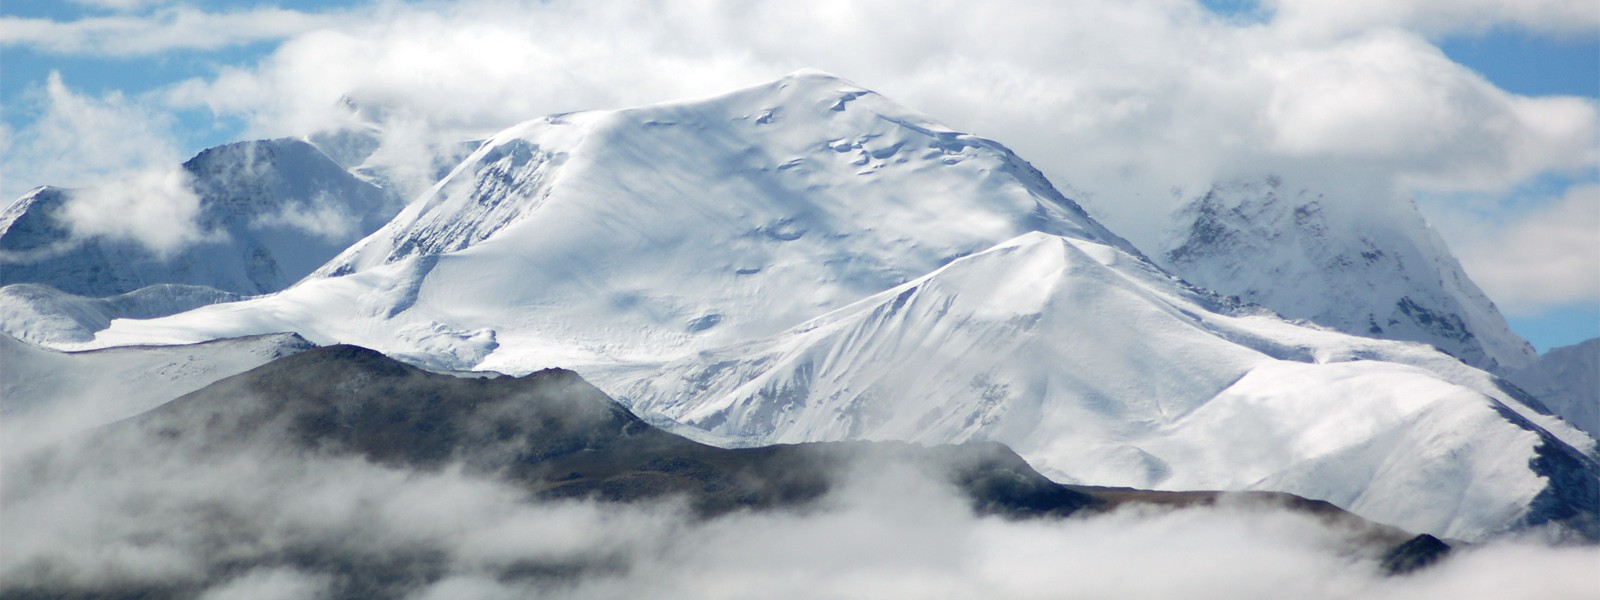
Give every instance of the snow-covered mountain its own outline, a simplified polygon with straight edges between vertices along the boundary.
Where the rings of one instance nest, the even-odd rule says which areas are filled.
[[[222,379],[315,346],[293,334],[274,334],[177,346],[133,346],[83,352],[63,353],[34,346],[0,333],[0,436],[8,452],[56,441],[67,435],[140,414],[172,399]]]
[[[7,543],[0,567],[0,595],[10,598],[270,596],[356,598],[425,597],[703,597],[709,580],[736,581],[738,589],[792,588],[823,577],[795,577],[794,564],[819,560],[837,570],[840,534],[890,541],[910,536],[907,553],[876,553],[875,559],[925,554],[930,564],[876,587],[898,597],[910,579],[934,578],[951,563],[975,560],[998,546],[1035,560],[1041,537],[1103,552],[1126,552],[1145,569],[1146,546],[1125,550],[1130,522],[1181,512],[1180,518],[1206,518],[1221,510],[1238,514],[1229,535],[1285,530],[1352,576],[1380,572],[1398,574],[1427,566],[1451,552],[1441,541],[1366,522],[1322,503],[1272,494],[1143,491],[1069,486],[1050,481],[998,443],[927,447],[903,443],[840,442],[729,450],[707,446],[650,427],[570,371],[545,370],[524,377],[460,378],[425,372],[362,348],[335,346],[301,352],[207,386],[147,412],[31,454],[5,454],[0,515]],[[659,563],[704,546],[743,555],[776,545],[774,585],[752,584],[750,573],[708,578],[697,564]],[[1011,527],[1050,527],[1034,535],[945,533],[953,519]],[[1209,550],[1199,536],[1162,521],[1152,544]],[[662,589],[664,571],[688,571],[691,584]],[[858,576],[848,593],[821,592],[824,597],[862,597]],[[460,582],[507,581],[506,591]],[[729,532],[727,538],[700,537],[707,527]],[[1059,529],[1088,522],[1106,531]],[[824,526],[843,514],[843,528]]]
[[[1042,231],[1096,240],[1136,253],[1054,190],[1036,170],[994,141],[954,132],[865,89],[821,73],[802,73],[779,81],[707,100],[616,111],[558,115],[521,124],[491,138],[456,170],[387,225],[318,271],[318,276],[271,298],[211,307],[169,320],[114,326],[96,341],[100,345],[159,340],[188,341],[293,329],[318,342],[352,342],[439,366],[527,372],[536,368],[659,359],[772,334],[1025,232]]]
[[[1267,315],[1240,314],[1205,294],[1176,285],[1157,268],[1110,246],[1034,232],[765,340],[622,373],[597,374],[626,404],[716,433],[758,444],[841,439],[901,439],[928,442],[994,440],[1011,446],[1043,472],[1066,481],[1160,489],[1265,489],[1324,499],[1381,522],[1452,537],[1470,538],[1588,511],[1576,524],[1590,528],[1597,472],[1594,461],[1546,430],[1565,426],[1518,404],[1488,377],[1429,349],[1295,327]],[[1566,466],[1528,468],[1544,456],[1559,456]],[[1589,447],[1582,435],[1565,429],[1566,439]],[[1548,502],[1564,507],[1548,512],[1538,506]]]
[[[119,318],[148,319],[174,314],[202,306],[239,300],[242,296],[203,286],[172,284],[158,284],[110,297],[96,298],[74,295],[44,284],[20,283],[0,287],[0,332],[32,343],[45,345],[77,343],[91,341],[95,333],[109,326],[111,321]]]
[[[1509,379],[1531,393],[1554,413],[1592,436],[1600,437],[1600,338],[1594,338],[1574,345],[1555,348],[1540,356],[1536,364],[1508,375]]]
[[[1497,308],[1467,276],[1443,242],[1411,204],[1361,202],[1357,199],[1337,199],[1270,177],[1265,180],[1219,184],[1188,203],[1178,214],[1174,234],[1163,248],[1153,249],[1163,266],[1194,284],[1270,308],[1287,318],[1302,319],[1355,335],[1428,343],[1479,368],[1500,374],[1528,367],[1537,358],[1531,346],[1512,332]]]
[[[1363,338],[1294,324],[1192,287],[1164,271],[1060,194],[1038,172],[998,143],[947,129],[872,92],[822,73],[802,72],[776,82],[712,98],[617,111],[558,115],[518,125],[495,136],[388,224],[284,292],[150,320],[117,320],[82,347],[186,342],[278,331],[297,331],[314,341],[356,343],[435,367],[526,373],[554,365],[573,368],[634,407],[749,443],[869,437],[941,441],[984,439],[1006,442],[1056,477],[1102,484],[1292,491],[1347,507],[1368,518],[1418,531],[1469,538],[1556,520],[1587,537],[1600,537],[1594,514],[1600,479],[1591,437],[1516,400],[1494,377],[1425,345]]]
[[[0,218],[0,284],[31,283],[47,285],[77,296],[104,297],[127,293],[160,283],[210,287],[229,294],[252,295],[277,291],[303,277],[354,242],[387,222],[402,203],[379,187],[351,173],[306,142],[291,138],[230,144],[205,150],[182,165],[186,184],[200,200],[193,224],[200,236],[191,243],[160,253],[139,241],[79,232],[68,216],[71,202],[94,191],[45,187],[35,189],[11,205]]]

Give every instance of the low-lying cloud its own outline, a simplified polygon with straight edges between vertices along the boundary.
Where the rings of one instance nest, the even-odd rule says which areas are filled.
[[[1180,510],[1134,507],[1088,518],[1013,521],[974,515],[952,487],[911,468],[861,463],[835,491],[810,508],[699,519],[676,503],[531,502],[526,491],[493,476],[453,467],[428,472],[380,466],[364,461],[267,448],[242,453],[188,454],[133,436],[99,448],[65,445],[47,460],[7,455],[0,490],[0,519],[7,541],[0,549],[0,580],[6,590],[194,593],[208,598],[267,597],[319,598],[368,593],[413,598],[746,598],[973,598],[1240,598],[1552,598],[1592,593],[1596,547],[1554,548],[1532,544],[1494,544],[1461,552],[1430,570],[1406,577],[1383,577],[1371,553],[1355,550],[1349,534],[1310,516],[1241,503]]]

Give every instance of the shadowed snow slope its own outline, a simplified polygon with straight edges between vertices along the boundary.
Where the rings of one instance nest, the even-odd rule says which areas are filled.
[[[95,333],[109,326],[112,320],[120,318],[148,319],[174,314],[207,305],[238,300],[240,296],[205,286],[162,284],[147,286],[132,292],[101,298],[74,295],[43,284],[19,283],[0,287],[0,331],[17,338],[37,344],[64,344],[86,342],[94,338]]]
[[[1287,323],[1259,309],[1239,307],[1182,283],[1096,223],[1019,158],[994,142],[954,132],[866,90],[824,74],[806,71],[769,84],[708,99],[618,111],[559,115],[525,123],[496,135],[397,218],[297,285],[273,296],[202,308],[160,320],[116,320],[88,346],[193,341],[277,331],[297,331],[318,342],[358,343],[432,367],[527,373],[549,365],[574,368],[653,418],[676,418],[738,443],[856,438],[1004,441],[1057,478],[1156,487],[1284,490],[1333,501],[1373,519],[1436,534],[1470,538],[1555,519],[1592,538],[1596,473],[1590,437],[1514,399],[1493,377],[1425,345],[1361,338]]]
[[[1164,489],[1267,489],[1327,500],[1378,521],[1452,537],[1474,538],[1527,524],[1569,519],[1574,528],[1592,537],[1597,472],[1593,461],[1544,429],[1550,427],[1587,449],[1593,442],[1550,417],[1536,414],[1499,390],[1490,377],[1425,348],[1297,328],[1266,316],[1229,317],[1211,312],[1207,297],[1175,285],[1151,265],[1100,244],[1034,232],[767,340],[638,370],[595,375],[627,404],[723,435],[758,443],[859,438],[934,441],[994,440],[1008,444],[1046,473],[1064,480]],[[1418,366],[1356,358],[1398,359],[1455,373],[1460,385]],[[1529,466],[1546,454],[1560,454],[1562,466],[1547,472]]]
[[[1538,362],[1526,369],[1509,374],[1509,378],[1533,394],[1557,415],[1593,436],[1600,436],[1600,337],[1569,346],[1555,348],[1540,357]]]
[[[176,194],[193,194],[193,215],[174,210],[176,221],[159,224],[167,230],[194,229],[193,240],[158,251],[135,239],[77,227],[85,212],[132,211],[137,203],[158,203],[162,200],[147,197],[128,202],[74,208],[74,204],[116,192],[124,183],[83,190],[40,187],[12,204],[0,219],[0,284],[43,283],[72,294],[95,297],[123,294],[154,284],[180,284],[211,287],[232,294],[252,295],[276,291],[296,281],[390,218],[398,203],[377,186],[360,179],[302,140],[281,139],[237,143],[208,149],[184,163]]]
[[[772,334],[1030,230],[1048,231],[1128,248],[1055,190],[1026,163],[993,141],[953,132],[864,89],[823,74],[802,73],[762,86],[706,100],[618,111],[560,115],[524,123],[494,136],[447,178],[380,230],[319,271],[320,275],[275,298],[211,308],[170,320],[112,328],[100,344],[163,338],[186,341],[288,328],[315,340],[356,342],[438,365],[526,371],[537,367],[658,358]]]
[[[1480,368],[1501,374],[1530,366],[1536,357],[1531,346],[1512,332],[1497,308],[1467,276],[1443,242],[1409,203],[1377,203],[1328,198],[1269,177],[1265,182],[1218,184],[1179,213],[1178,235],[1157,252],[1171,271],[1200,286],[1270,308],[1286,317],[1306,320],[1355,335],[1427,343]]]

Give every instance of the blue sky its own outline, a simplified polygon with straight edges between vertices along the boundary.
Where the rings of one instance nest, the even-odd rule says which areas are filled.
[[[1531,96],[1554,95],[1574,95],[1600,100],[1600,31],[1584,36],[1559,37],[1541,36],[1518,28],[1502,27],[1480,34],[1455,36],[1441,40],[1440,47],[1452,60],[1467,66],[1507,91]],[[1541,352],[1600,336],[1600,305],[1590,302],[1567,304],[1539,314],[1507,316],[1511,326]],[[1533,182],[1530,187],[1544,187],[1522,197],[1550,197],[1574,183],[1569,177],[1545,177]]]
[[[1600,31],[1583,36],[1557,37],[1537,35],[1519,28],[1503,27],[1480,34],[1455,36],[1441,40],[1440,47],[1452,60],[1467,66],[1507,91],[1530,96],[1571,95],[1600,100]],[[1600,306],[1589,301],[1561,306],[1542,313],[1529,315],[1507,315],[1511,326],[1541,352],[1600,336]],[[1574,183],[1569,177],[1543,177],[1531,183],[1530,187],[1544,187],[1522,197],[1551,197]]]
[[[224,97],[218,74],[238,71],[261,80],[274,68],[265,64],[298,32],[244,34],[238,40],[190,47],[181,40],[161,41],[142,51],[64,50],[41,43],[7,42],[0,51],[0,113],[12,139],[28,141],[51,108],[45,81],[55,71],[71,94],[130,114],[148,116],[163,145],[179,157],[250,134],[293,134],[284,104],[252,103],[247,91]],[[1412,2],[1414,20],[1354,14],[1346,3],[1276,0],[1271,11],[1246,0],[1207,0],[1202,4],[1242,28],[1291,27],[1296,16],[1310,22],[1349,21],[1345,29],[1312,27],[1309,35],[1350,36],[1360,28],[1414,31],[1451,60],[1470,69],[1505,92],[1522,97],[1574,96],[1600,102],[1600,32],[1589,26],[1565,27],[1558,15],[1521,14],[1503,6],[1500,14],[1473,14],[1438,3]],[[634,81],[565,70],[574,91],[523,101],[522,96],[486,97],[522,112],[497,113],[489,109],[447,116],[468,125],[499,126],[497,119],[526,118],[528,113],[657,100],[718,91],[718,76],[733,83],[780,74],[766,72],[777,68],[820,66],[885,82],[897,97],[918,98],[918,81],[895,82],[892,75],[904,66],[886,61],[877,67],[844,61],[828,64],[827,53],[814,50],[806,64],[771,57],[769,49],[733,53],[714,74]],[[1468,190],[1418,191],[1418,202],[1474,273],[1498,272],[1473,262],[1495,260],[1492,248],[1473,247],[1480,233],[1496,236],[1512,229],[1513,221],[1539,213],[1574,189],[1600,182],[1593,164],[1511,173]],[[215,15],[275,8],[310,13],[355,9],[363,19],[385,19],[405,3],[282,1],[244,5],[216,0],[177,3],[164,0],[113,1],[10,0],[1,7],[10,39],[19,35],[17,18],[39,18],[68,23],[89,19],[117,19],[170,24],[178,10]],[[1542,301],[1511,298],[1501,290],[1517,288],[1473,274],[1506,310],[1511,326],[1542,350],[1600,336],[1600,307],[1592,298]],[[912,104],[999,138],[1035,160],[1052,176],[1093,172],[1102,165],[1064,151],[1056,158],[1054,140],[1030,140],[1030,121],[973,112],[964,123],[960,99],[927,95]],[[28,159],[22,148],[8,148],[7,180],[20,180]],[[170,94],[180,82],[196,83],[200,100],[173,102]],[[1108,215],[1107,222],[1137,230],[1138,215]],[[1195,18],[1182,11],[1182,2],[1157,2],[1182,20]],[[24,184],[74,182],[49,181],[6,181],[7,193]],[[1041,99],[1038,112],[1048,114],[1061,106]],[[259,80],[255,94],[282,92]],[[903,44],[872,47],[885,54],[895,54]],[[375,95],[403,93],[371,85]],[[733,39],[718,48],[758,43]],[[1147,162],[1162,163],[1167,157],[1150,153]],[[329,27],[355,27],[342,21]],[[946,51],[930,45],[928,54]],[[1018,42],[1019,52],[1034,52]],[[1141,146],[1126,153],[1138,157]]]

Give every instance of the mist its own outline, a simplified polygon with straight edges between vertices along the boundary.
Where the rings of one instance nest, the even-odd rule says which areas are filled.
[[[676,500],[646,502],[540,501],[499,474],[452,463],[436,469],[397,467],[265,442],[223,452],[160,442],[163,434],[112,425],[38,452],[6,455],[0,475],[1,592],[18,597],[76,592],[115,595],[155,594],[212,598],[309,598],[377,595],[413,598],[746,598],[973,598],[1242,598],[1561,598],[1594,592],[1593,568],[1600,549],[1510,541],[1469,548],[1422,572],[1400,577],[1383,576],[1372,548],[1361,546],[1354,533],[1315,517],[1248,502],[1224,502],[1209,508],[1170,509],[1136,505],[1089,517],[1017,520],[976,515],[952,485],[908,465],[867,459],[853,462],[830,494],[801,508],[703,518]]]

